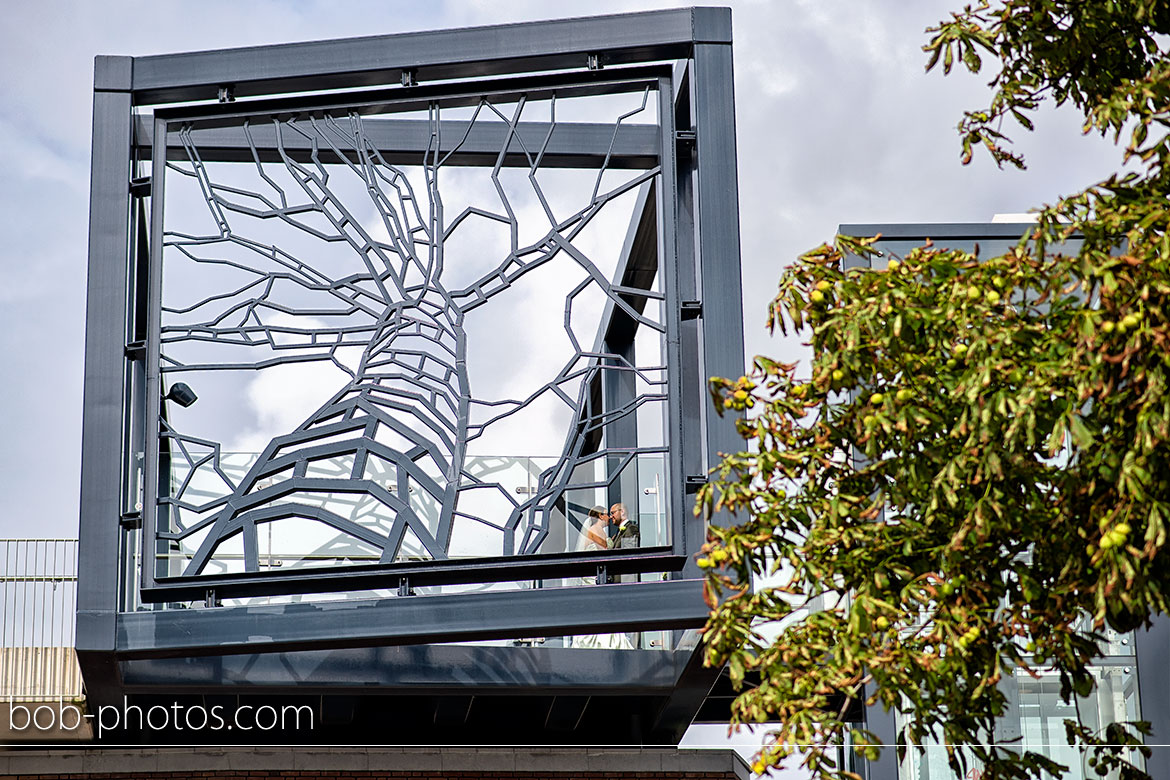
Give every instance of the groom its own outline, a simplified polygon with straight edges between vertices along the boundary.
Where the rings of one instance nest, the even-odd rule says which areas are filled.
[[[629,519],[624,503],[614,503],[610,510],[610,533],[609,548],[614,549],[636,548],[640,546],[640,532],[637,522]]]
[[[609,548],[614,549],[639,548],[640,544],[640,533],[638,523],[628,517],[625,505],[619,502],[612,505],[610,509],[610,531]],[[642,635],[637,632],[625,634],[634,648],[642,648]],[[616,581],[623,582],[633,582],[639,580],[639,575],[635,574],[620,575]]]

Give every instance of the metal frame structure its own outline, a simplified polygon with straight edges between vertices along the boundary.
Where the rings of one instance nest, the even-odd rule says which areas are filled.
[[[188,450],[209,442],[180,432],[162,413],[159,437],[147,436],[142,515],[144,561],[159,547],[212,526],[182,573],[143,566],[141,594],[149,601],[200,598],[213,587],[219,596],[351,589],[355,580],[401,586],[403,578],[479,581],[511,578],[510,556],[534,557],[550,534],[550,517],[580,466],[611,456],[627,467],[638,455],[661,451],[640,446],[632,417],[642,402],[665,402],[673,418],[679,413],[668,392],[635,393],[635,378],[660,373],[660,368],[634,363],[633,338],[639,325],[671,335],[682,313],[674,297],[674,263],[664,263],[665,294],[649,289],[659,269],[653,181],[669,181],[674,173],[625,150],[628,135],[640,145],[653,127],[520,122],[521,106],[546,90],[555,99],[621,90],[642,92],[643,110],[651,89],[669,90],[669,71],[631,73],[600,71],[497,83],[469,95],[467,85],[334,96],[307,106],[305,99],[155,111],[151,160],[151,230],[147,295],[146,398],[162,397],[167,372],[215,371],[226,366],[183,364],[173,351],[188,346],[264,349],[266,367],[312,360],[336,363],[339,347],[365,349],[346,386],[291,433],[276,437],[229,493],[208,502],[210,518],[170,533],[165,523],[192,507],[190,478],[163,496],[162,460],[186,459],[224,474],[218,447],[196,459]],[[248,161],[273,158],[313,200],[307,205],[278,207],[262,195],[246,192],[265,218],[279,218],[316,237],[321,231],[296,220],[298,208],[326,216],[336,209],[334,241],[346,239],[358,256],[368,251],[389,270],[340,277],[289,253],[266,274],[233,260],[231,271],[247,270],[256,277],[245,286],[258,292],[238,302],[230,290],[204,298],[183,310],[212,308],[207,320],[167,326],[161,315],[178,313],[161,298],[164,247],[174,246],[197,263],[228,263],[203,256],[210,246],[244,246],[252,255],[283,250],[228,232],[229,214],[256,212],[219,194],[207,166],[220,146],[240,141],[243,134]],[[578,348],[552,383],[475,425],[470,410],[500,408],[471,395],[464,317],[560,255],[582,263],[592,274],[566,300],[566,313],[585,286],[605,291],[606,305],[596,343]],[[527,170],[539,197],[545,197],[534,175],[541,169],[568,165],[566,158],[591,162],[597,181],[587,206],[527,247],[514,247],[501,265],[460,289],[445,289],[443,248],[471,215],[505,221],[516,235],[517,217],[504,195],[505,215],[472,206],[444,224],[438,175],[461,156],[465,165],[491,166],[494,185],[506,162]],[[473,519],[457,500],[490,484],[465,468],[467,448],[491,425],[554,393],[575,405],[566,448],[556,466],[543,472],[530,499],[512,502],[501,550],[487,563],[446,558],[456,522]],[[260,571],[256,527],[295,513],[311,516],[380,550],[378,564],[340,567],[326,574]],[[632,226],[612,283],[571,242],[611,198],[641,186]],[[191,165],[187,176],[197,178],[224,236],[188,236],[164,228],[163,183],[175,157]],[[348,236],[356,219],[319,170],[327,157],[367,179],[384,223],[396,231],[392,243],[374,243],[363,228]],[[270,324],[266,315],[289,317],[273,286],[292,281],[316,293],[358,323],[309,329]],[[329,491],[360,495],[395,514],[385,534],[301,499]],[[521,97],[510,124],[437,120],[440,109],[472,103],[478,115],[496,111],[487,98]],[[424,161],[434,224],[409,225],[408,217],[425,220],[418,210],[419,193],[386,157]],[[246,571],[225,577],[205,573],[217,543],[242,533]],[[558,568],[582,570],[609,562],[631,571],[658,564],[644,549],[640,555],[561,558]],[[433,113],[428,120],[365,118],[356,111],[374,106],[381,112],[425,107]],[[430,560],[423,567],[395,560],[409,532]],[[566,125],[584,152],[565,154],[548,148]],[[621,186],[599,192],[602,176],[616,168],[636,169]],[[347,474],[308,475],[310,465],[328,462],[339,473],[338,459],[346,460]],[[438,510],[431,529],[416,510],[422,495]],[[666,304],[665,323],[642,314],[649,299]],[[669,492],[670,517],[683,516],[681,489]],[[379,440],[383,431],[409,441],[398,451]],[[374,481],[365,473],[374,459],[391,478]],[[317,111],[350,111],[346,127],[327,114],[318,121]],[[677,568],[681,545],[674,544],[665,568]],[[546,563],[521,559],[520,569],[553,569]],[[581,386],[572,399],[559,385],[576,379]],[[379,203],[400,189],[398,209]],[[412,246],[425,234],[429,258]],[[223,322],[243,310],[245,325]],[[676,350],[668,350],[668,366],[682,362]],[[226,114],[246,123],[223,128]],[[411,274],[432,276],[407,287]],[[238,197],[246,193],[238,185],[223,189]],[[269,345],[293,336],[302,343]],[[668,215],[663,232],[674,231]]]
[[[742,372],[742,327],[730,11],[717,8],[697,8],[149,57],[97,57],[95,75],[77,647],[91,701],[101,704],[128,692],[146,695],[163,683],[205,695],[298,690],[296,685],[237,674],[212,657],[235,656],[246,670],[293,666],[326,653],[345,658],[334,675],[325,664],[310,687],[321,692],[348,689],[365,671],[377,681],[378,654],[360,649],[496,638],[571,635],[603,630],[694,629],[706,619],[699,572],[690,557],[704,541],[705,525],[688,510],[686,498],[724,453],[742,446],[732,420],[715,417],[706,399],[705,378]],[[164,163],[182,153],[167,134],[182,125],[205,160],[305,159],[312,154],[304,138],[276,151],[276,138],[239,131],[239,115],[298,111],[320,116],[339,104],[392,103],[424,110],[439,103],[471,105],[483,94],[605,93],[630,82],[652,84],[659,123],[615,135],[613,126],[576,123],[552,142],[547,125],[519,121],[506,128],[468,125],[450,160],[461,165],[523,166],[542,141],[545,166],[659,170],[651,189],[643,189],[603,321],[600,341],[620,341],[640,311],[619,303],[641,286],[651,263],[663,271],[669,409],[668,452],[673,524],[670,546],[626,551],[379,564],[313,572],[161,573],[146,563],[152,551],[157,479],[146,478],[142,512],[132,507],[128,457],[144,445],[147,463],[158,461],[160,439],[148,399],[162,396],[159,311]],[[572,651],[561,657],[533,648],[448,648],[441,652],[477,669],[458,690],[500,689],[497,668],[517,669],[542,654],[545,674],[514,676],[509,693],[571,691],[577,704],[550,704],[549,723],[564,723],[596,689],[614,692],[615,680],[598,676],[598,664],[628,668],[628,691],[646,698],[635,728],[626,723],[609,736],[623,741],[680,737],[715,679],[691,647],[661,653],[671,660],[619,663],[623,651]],[[415,586],[594,575],[598,578],[649,571],[666,573],[661,582],[620,581],[598,587],[413,596]],[[417,120],[372,117],[363,122],[390,164],[413,159],[431,143],[430,130]],[[342,602],[215,607],[221,597],[397,589],[398,597]],[[206,599],[207,609],[134,608],[137,603]],[[644,662],[663,668],[653,685],[637,681]],[[402,690],[389,683],[366,693]]]

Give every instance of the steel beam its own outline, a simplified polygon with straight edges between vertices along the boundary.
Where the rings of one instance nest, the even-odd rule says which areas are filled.
[[[480,640],[484,639],[639,631],[650,627],[667,629],[703,626],[709,613],[702,595],[703,581],[694,580],[667,581],[433,596],[412,596],[362,601],[329,601],[261,606],[133,612],[118,615],[117,649],[121,658],[227,654]]]
[[[542,580],[594,575],[599,565],[616,574],[678,571],[686,562],[685,556],[671,553],[668,547],[647,547],[628,552],[568,553],[529,556],[506,556],[378,565],[350,565],[339,567],[213,575],[159,578],[140,590],[144,602],[201,600],[209,588],[215,589],[221,598],[251,597],[310,592],[339,592],[398,587],[405,579],[411,588],[486,582]]]
[[[123,661],[120,671],[128,693],[155,691],[161,684],[174,693],[214,693],[228,687],[237,693],[362,694],[478,693],[522,690],[529,694],[588,692],[641,695],[670,693],[692,651],[641,651],[534,647],[431,644],[201,657],[152,658]]]
[[[602,408],[607,411],[618,409],[634,403],[639,393],[634,372],[619,369],[638,365],[635,355],[635,338],[639,323],[610,299],[606,304],[598,334],[601,348],[593,351],[616,356],[605,361],[614,370],[606,370],[601,374]],[[658,269],[654,187],[649,181],[640,191],[621,251],[615,282],[624,287],[650,290]],[[625,467],[619,475],[614,473],[625,454],[607,455],[606,473],[611,481],[607,490],[606,505],[628,503],[637,511],[639,489],[636,468]],[[606,422],[604,428],[604,445],[606,449],[629,450],[638,447],[638,421],[636,415],[629,414]],[[620,298],[640,315],[644,313],[648,297],[619,293]],[[663,312],[670,317],[672,312]]]
[[[685,662],[679,671],[676,685],[657,714],[651,728],[651,739],[662,744],[678,744],[723,671],[721,666],[710,667],[705,664],[705,649],[701,644],[692,650],[675,651]]]
[[[696,239],[699,298],[702,306],[700,323],[702,347],[700,377],[704,382],[710,377],[736,378],[744,373],[742,292],[734,108],[734,94],[727,86],[733,83],[732,50],[729,44],[696,44],[690,77],[695,136]],[[718,416],[704,398],[704,474],[717,467],[724,455],[743,450],[746,444],[735,428],[735,415]],[[691,528],[688,549],[698,549],[704,529],[699,519]],[[708,519],[713,524],[734,522],[729,513],[723,512]]]
[[[682,61],[675,67],[670,110],[664,113],[670,121],[663,121],[664,143],[671,143],[674,163],[673,197],[663,202],[663,214],[670,222],[676,272],[667,277],[673,281],[673,288],[667,291],[668,305],[680,311],[684,302],[701,303],[697,253],[697,222],[698,218],[697,165],[694,140],[695,130],[693,111],[693,61]],[[688,479],[702,480],[707,474],[705,432],[710,404],[706,390],[706,376],[703,372],[701,318],[694,317],[684,320],[679,317],[677,321],[675,340],[671,338],[677,369],[678,384],[670,387],[677,400],[673,421],[671,461],[674,482],[691,488]],[[694,517],[689,500],[680,495],[675,514],[683,528],[678,543],[684,549],[697,551],[704,540],[706,528],[703,518]],[[703,573],[692,560],[680,576],[701,577]]]
[[[426,82],[528,72],[586,68],[592,55],[599,66],[687,58],[694,43],[730,43],[730,12],[726,9],[692,8],[449,30],[141,57],[133,59],[133,88],[136,105],[217,99],[221,86],[237,97],[398,83],[406,73],[411,81]]]
[[[115,648],[115,617],[119,602],[118,582],[120,494],[123,463],[122,447],[126,368],[123,352],[128,328],[127,287],[130,240],[131,94],[115,89],[125,85],[129,58],[97,57],[95,64],[86,327],[82,444],[76,647],[91,697],[102,701],[116,682],[110,654]]]
[[[653,240],[657,230],[654,210],[656,185],[653,180],[640,186],[612,281],[614,285],[650,290],[658,270],[657,248]],[[593,353],[609,352],[614,345],[620,345],[619,350],[631,343],[639,324],[610,298],[605,303],[592,348]],[[639,315],[643,313],[650,298],[628,294],[620,294],[623,300]],[[598,398],[601,410],[614,407],[603,399],[604,392]],[[651,128],[657,154],[659,130],[655,127]],[[585,425],[584,416],[577,421],[578,425]]]
[[[615,271],[613,283],[624,287],[651,290],[659,269],[657,240],[656,195],[656,182],[650,181],[640,188]],[[604,351],[606,345],[624,344],[633,340],[639,324],[609,298],[605,304],[594,346],[594,352]],[[621,294],[622,299],[638,314],[644,313],[648,298],[631,294]],[[656,157],[659,141],[659,129],[651,126],[645,128],[653,138]]]
[[[278,96],[238,102],[234,101],[155,109],[154,114],[170,121],[229,124],[256,114],[282,115],[345,116],[351,113],[366,115],[409,112],[426,112],[436,107],[444,110],[479,106],[485,101],[494,104],[511,104],[523,98],[526,102],[623,94],[642,91],[667,69],[665,65],[644,65],[610,69],[517,76],[488,81],[441,82],[415,86],[338,92],[318,92],[308,95]]]
[[[145,294],[148,305],[144,381],[145,386],[144,423],[146,438],[144,449],[144,475],[140,548],[140,589],[145,590],[152,587],[167,559],[159,557],[168,547],[156,537],[159,526],[158,500],[159,494],[161,416],[163,411],[162,377],[160,367],[161,304],[163,284],[162,259],[164,242],[165,154],[162,150],[165,140],[165,121],[155,116],[154,121],[154,150],[151,163],[151,205],[148,247],[148,277],[145,283]]]
[[[613,125],[559,122],[550,134],[550,123],[521,122],[503,160],[503,166],[528,168],[548,138],[548,144],[541,158],[541,168],[598,168],[609,157],[608,168],[649,169],[658,164],[658,129],[652,125],[625,125],[615,134]],[[391,165],[419,165],[432,150],[432,124],[426,120],[370,118],[363,119],[363,133]],[[467,121],[443,120],[440,157],[458,145],[458,150],[450,157],[449,164],[463,166],[495,166],[509,129],[507,123],[495,121],[477,121],[469,130]],[[242,125],[219,127],[195,127],[189,134],[203,162],[254,162],[253,151]],[[259,157],[262,162],[281,162],[273,125],[259,122],[248,128]],[[295,134],[284,134],[284,149],[298,162],[311,162],[312,141]],[[148,117],[137,117],[137,147],[145,160],[153,154],[153,121]],[[171,132],[166,153],[169,160],[187,160],[187,153]],[[328,149],[321,154],[325,163],[333,158]]]
[[[669,485],[666,506],[669,514],[672,546],[676,551],[687,554],[687,526],[692,522],[686,500],[684,454],[689,442],[682,421],[693,413],[684,390],[687,381],[686,374],[694,371],[690,353],[685,360],[680,335],[686,325],[681,318],[681,302],[686,299],[680,286],[681,271],[679,245],[680,175],[676,133],[676,106],[675,97],[680,72],[685,73],[685,66],[676,65],[671,77],[661,79],[657,90],[660,138],[660,176],[655,188],[656,258],[665,310],[664,323],[666,328],[662,350],[668,369],[666,378],[668,402],[662,423],[667,448],[665,484]]]

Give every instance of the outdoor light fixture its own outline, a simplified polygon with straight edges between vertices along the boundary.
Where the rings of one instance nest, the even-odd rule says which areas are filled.
[[[180,382],[172,385],[168,393],[164,396],[164,400],[169,400],[174,402],[185,408],[190,407],[198,398],[195,392],[185,383]]]

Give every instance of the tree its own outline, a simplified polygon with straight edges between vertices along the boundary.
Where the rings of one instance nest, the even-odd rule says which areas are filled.
[[[988,780],[1062,774],[1063,767],[1043,755],[989,742],[1008,701],[996,683],[1017,671],[1056,670],[1066,703],[1092,690],[1091,664],[1106,626],[1126,632],[1166,612],[1170,578],[1166,547],[1170,502],[1170,63],[1156,36],[1170,33],[1170,6],[1153,0],[984,0],[931,30],[928,65],[979,71],[988,54],[999,64],[988,108],[967,113],[959,125],[964,163],[982,146],[999,165],[1025,165],[1001,130],[1006,119],[1031,129],[1030,114],[1045,102],[1074,105],[1085,116],[1085,131],[1129,137],[1122,156],[1129,169],[1042,210],[1035,228],[1010,253],[994,258],[926,245],[879,271],[842,270],[846,254],[873,255],[873,240],[843,238],[803,255],[781,278],[768,326],[808,333],[813,352],[811,380],[798,380],[795,366],[758,356],[744,378],[711,380],[717,409],[752,412],[737,424],[750,449],[726,457],[695,511],[734,513],[737,526],[713,526],[702,558],[713,612],[705,633],[708,663],[726,664],[736,685],[758,672],[759,684],[741,692],[732,709],[738,722],[778,722],[754,768],[764,771],[803,747],[803,764],[821,777],[855,777],[836,761],[848,703],[860,700],[902,712],[909,750],[929,739],[947,744],[951,767],[962,775],[973,757]],[[1065,723],[1070,743],[1095,750],[1091,762],[1101,776],[1145,777],[1132,763],[1145,724],[1113,723],[1096,732],[1076,720]],[[864,756],[877,754],[876,735],[853,728],[851,741]],[[750,589],[751,581],[767,573],[783,584]],[[815,597],[829,608],[802,613]]]

